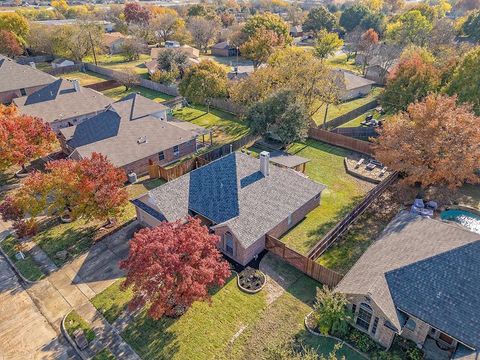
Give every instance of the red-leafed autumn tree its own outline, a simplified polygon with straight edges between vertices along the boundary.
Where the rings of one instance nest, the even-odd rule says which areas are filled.
[[[21,115],[13,105],[9,106],[0,105],[0,170],[3,170],[13,165],[20,165],[25,171],[25,165],[29,162],[38,158],[44,156],[53,151],[56,140],[56,136],[48,124],[44,123],[41,119],[27,115]]]
[[[407,112],[400,112],[387,121],[379,131],[380,135],[375,146],[375,155],[377,159],[392,169],[399,171],[404,174],[403,183],[407,185],[420,184],[424,189],[430,186],[456,188],[466,183],[479,183],[480,177],[474,172],[480,168],[480,117],[475,116],[470,105],[455,105],[458,98],[431,94],[422,101],[409,105]]]
[[[213,234],[197,219],[190,217],[185,221],[163,222],[157,227],[143,229],[136,233],[130,244],[130,252],[128,258],[120,263],[120,268],[127,270],[126,281],[122,284],[124,288],[132,287],[134,296],[129,306],[131,310],[147,305],[149,316],[156,320],[164,316],[180,316],[195,300],[209,300],[209,290],[216,286],[222,286],[230,274],[229,266],[216,247],[220,237]]]
[[[12,57],[21,55],[23,52],[22,46],[17,38],[12,32],[5,30],[0,30],[0,54],[2,54],[12,58]]]
[[[124,8],[124,13],[125,19],[127,23],[144,24],[148,24],[150,17],[150,10],[137,3],[127,3]]]

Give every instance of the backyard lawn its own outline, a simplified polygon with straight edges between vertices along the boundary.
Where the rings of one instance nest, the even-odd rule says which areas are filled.
[[[66,79],[73,80],[75,79],[79,81],[82,86],[88,85],[109,80],[108,78],[99,74],[93,72],[87,71],[85,72],[79,71],[75,72],[67,73],[59,75],[59,77]]]
[[[361,67],[355,64],[355,60],[351,59],[347,61],[347,54],[341,54],[330,57],[325,62],[335,68],[340,69],[348,70],[355,73],[360,74],[361,74]]]
[[[339,128],[354,127],[359,127],[361,126],[361,122],[363,122],[368,115],[373,114],[373,118],[376,120],[380,120],[380,115],[377,111],[373,110],[369,110],[361,115],[338,127],[341,127]]]
[[[102,222],[94,221],[85,222],[82,218],[71,223],[61,223],[57,217],[46,222],[41,226],[41,230],[37,233],[33,239],[50,257],[59,267],[69,259],[62,260],[54,256],[58,251],[67,250],[71,256],[75,256],[84,252],[92,245],[92,241],[96,240],[107,231],[111,231],[114,229],[104,230],[98,229]],[[147,180],[149,179],[127,186],[130,198],[135,198],[153,188],[162,184],[163,180],[159,179]],[[117,219],[117,227],[131,220],[135,217],[135,207],[129,202],[125,207],[124,211],[121,216]]]
[[[310,179],[328,186],[322,193],[320,205],[307,215],[305,219],[281,238],[290,247],[301,253],[305,254],[339,221],[355,206],[374,185],[357,179],[346,173],[344,165],[344,157],[352,153],[350,151],[310,139],[303,143],[296,143],[289,148],[289,152],[312,160],[306,165],[306,174]]]
[[[173,97],[164,93],[138,86],[133,87],[126,91],[124,86],[119,86],[114,88],[103,91],[101,92],[105,95],[115,100],[118,100],[132,93],[138,93],[143,96],[154,101],[158,102],[162,102],[168,100]]]
[[[238,139],[246,135],[249,131],[249,129],[244,122],[238,119],[235,115],[218,110],[210,108],[210,113],[205,112],[207,107],[195,105],[190,106],[174,111],[174,117],[186,121],[188,121],[213,131],[213,141],[214,145],[222,145]]]
[[[147,61],[151,60],[150,55],[141,54],[139,60],[132,61],[126,62],[124,56],[119,54],[111,55],[106,54],[97,56],[97,65],[103,67],[118,71],[121,71],[127,68],[132,69],[139,75],[143,77],[148,78],[148,71],[144,64]],[[92,56],[90,56],[86,58],[85,57],[84,62],[94,63],[94,60]]]
[[[374,87],[370,93],[366,96],[344,102],[338,105],[333,105],[329,106],[327,116],[327,121],[330,121],[355,109],[366,104],[375,99],[378,98],[383,89],[379,87]],[[313,118],[317,125],[323,124],[325,112],[325,108],[323,106],[313,117]]]

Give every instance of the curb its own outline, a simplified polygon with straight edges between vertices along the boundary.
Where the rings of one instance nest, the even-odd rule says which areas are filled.
[[[341,339],[334,336],[328,335],[324,335],[313,330],[308,326],[308,320],[309,316],[314,312],[312,311],[304,317],[304,325],[308,332],[313,335],[316,336],[328,338],[335,340],[342,344],[342,346],[345,345],[362,356],[363,357],[367,359],[371,358],[366,354],[357,349],[344,340]]]
[[[40,281],[34,281],[26,279],[23,275],[18,269],[14,263],[10,258],[4,251],[1,246],[1,242],[2,243],[4,239],[3,239],[1,240],[0,241],[0,252],[6,259],[12,269],[13,269],[17,276],[19,276],[22,281],[30,285],[38,283]]]
[[[81,351],[73,340],[68,333],[65,327],[65,322],[66,318],[73,310],[72,308],[63,318],[61,324],[61,331],[64,336],[70,344],[74,349],[79,357],[83,360],[88,360],[91,359],[87,356]]]

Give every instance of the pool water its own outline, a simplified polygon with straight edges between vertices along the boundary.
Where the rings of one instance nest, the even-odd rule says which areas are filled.
[[[441,212],[440,216],[442,220],[447,220],[457,222],[471,231],[475,232],[480,234],[480,216],[472,212],[464,210],[456,209],[445,210],[445,211]]]

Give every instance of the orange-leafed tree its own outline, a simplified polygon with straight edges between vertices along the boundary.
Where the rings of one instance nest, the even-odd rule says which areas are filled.
[[[436,95],[431,94],[422,101],[410,105],[406,112],[400,112],[387,121],[379,131],[381,136],[376,140],[375,153],[376,158],[390,168],[403,173],[403,183],[407,185],[420,185],[423,189],[432,186],[440,187],[457,188],[466,183],[480,183],[480,178],[476,172],[480,167],[480,117],[476,116],[469,105],[457,105],[455,96]]]
[[[0,170],[4,170],[13,165],[20,165],[25,171],[25,165],[31,161],[48,154],[53,150],[56,143],[56,136],[48,124],[44,123],[41,119],[27,115],[21,115],[13,105],[9,106],[0,105]]]
[[[377,32],[373,29],[369,29],[361,35],[360,40],[358,44],[358,50],[362,53],[363,59],[362,72],[365,76],[367,66],[369,65],[375,55],[375,51],[378,46],[379,42],[379,37]]]
[[[163,316],[178,316],[182,314],[196,301],[209,299],[209,291],[214,287],[223,285],[230,274],[229,264],[222,257],[216,246],[219,240],[218,236],[209,233],[207,227],[203,226],[199,219],[188,217],[185,221],[163,222],[157,227],[143,229],[136,233],[130,244],[130,252],[128,258],[121,262],[120,268],[127,270],[124,288],[132,287],[134,296],[128,307],[132,310],[147,305],[149,316],[157,320]]]
[[[23,51],[22,47],[17,37],[10,31],[4,30],[0,30],[0,53],[9,57],[13,57],[21,55]]]

